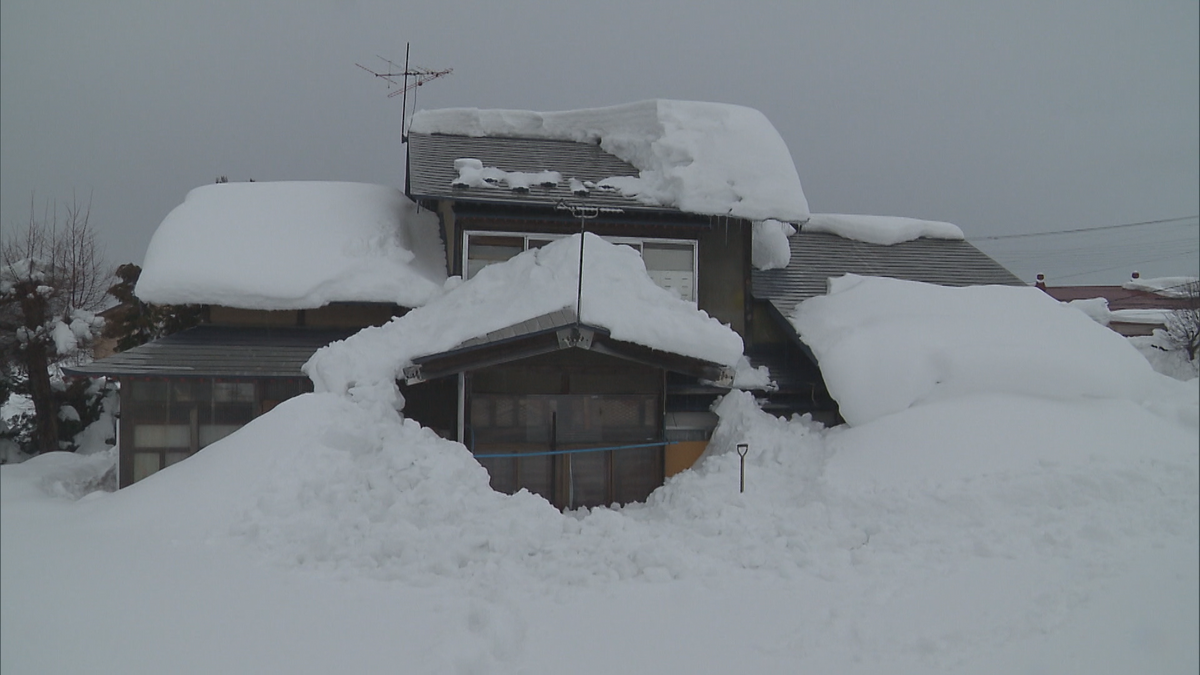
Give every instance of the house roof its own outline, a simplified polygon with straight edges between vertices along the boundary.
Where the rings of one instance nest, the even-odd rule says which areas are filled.
[[[638,176],[638,170],[630,164],[603,150],[596,144],[562,140],[502,137],[477,137],[435,134],[409,133],[408,193],[414,199],[437,198],[464,202],[497,203],[524,206],[553,207],[561,201],[624,211],[680,214],[677,208],[644,204],[615,190],[590,189],[585,196],[571,191],[571,179],[596,183],[615,176]],[[493,167],[508,172],[536,173],[546,171],[557,171],[562,178],[555,187],[531,184],[526,192],[501,185],[493,187],[453,187],[460,174],[454,163],[463,158],[477,159],[486,167]]]
[[[591,153],[602,152],[629,165],[607,165],[612,161],[600,153],[591,156],[606,163],[601,173],[582,172],[586,167],[541,164],[524,167],[493,166],[508,158],[476,157],[474,151],[445,159],[477,159],[460,164],[459,182],[480,186],[479,191],[495,192],[482,181],[523,185],[531,181],[531,175],[508,175],[504,172],[558,172],[562,181],[609,179],[608,184],[638,201],[627,207],[648,210],[665,206],[685,213],[759,220],[772,218],[795,223],[809,219],[809,210],[792,157],[782,137],[762,113],[748,107],[719,103],[657,99],[603,108],[550,112],[464,108],[420,111],[411,120],[410,134],[442,134],[453,137],[566,141],[570,144],[541,146],[552,152]],[[529,148],[528,144],[499,142],[505,147]],[[422,153],[420,146],[410,146],[410,157]]]
[[[121,353],[81,366],[64,367],[64,372],[71,376],[248,378],[305,377],[300,368],[318,348],[349,336],[354,330],[297,328],[251,328],[202,325],[160,339]]]
[[[791,260],[785,268],[752,271],[752,293],[754,297],[772,303],[783,316],[789,316],[799,301],[826,294],[829,278],[849,273],[865,276],[878,276],[950,286],[995,285],[1027,285],[1009,271],[966,241],[921,238],[892,245],[879,245],[843,238],[832,234],[801,231],[789,238]]]

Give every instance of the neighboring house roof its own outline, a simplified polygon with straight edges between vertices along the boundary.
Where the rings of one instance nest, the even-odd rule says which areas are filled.
[[[317,349],[353,334],[354,330],[297,328],[250,328],[201,325],[89,364],[63,368],[67,375],[76,376],[154,377],[262,378],[283,377],[305,377],[300,368]]]
[[[998,285],[1027,285],[1008,270],[966,241],[921,238],[892,245],[873,244],[844,238],[831,234],[801,231],[789,238],[791,259],[786,268],[752,271],[752,294],[755,298],[768,301],[784,316],[790,316],[798,302],[827,293],[829,278],[849,274],[885,277],[949,286]]]
[[[409,133],[408,194],[415,199],[435,198],[471,202],[501,203],[524,206],[553,207],[562,200],[578,204],[633,212],[680,213],[677,208],[647,205],[616,190],[590,188],[585,196],[571,190],[571,179],[597,183],[614,176],[638,176],[638,169],[592,144],[561,140],[457,136]],[[559,172],[561,179],[553,188],[534,183],[525,190],[516,190],[504,185],[488,187],[453,187],[460,175],[454,163],[463,158],[477,159],[486,167],[494,167],[506,172],[537,173],[547,171]]]
[[[1183,309],[1189,306],[1189,299],[1168,297],[1149,291],[1125,288],[1121,286],[1046,286],[1043,290],[1057,300],[1065,302],[1098,298],[1103,298],[1108,301],[1109,311],[1134,310],[1166,310]]]

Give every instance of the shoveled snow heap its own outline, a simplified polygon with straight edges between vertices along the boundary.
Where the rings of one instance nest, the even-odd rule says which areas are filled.
[[[602,149],[634,166],[641,173],[637,179],[623,179],[614,183],[623,193],[649,204],[675,207],[690,213],[734,216],[756,220],[772,218],[799,223],[809,218],[808,207],[793,160],[781,136],[760,111],[730,104],[663,100],[652,100],[603,108],[554,112],[506,110],[454,109],[422,111],[413,116],[412,132],[477,136],[543,138],[599,144]]]
[[[0,469],[0,667],[4,673],[308,673],[353,672],[473,673],[580,673],[814,673],[911,675],[937,673],[1195,673],[1199,662],[1197,390],[1193,382],[1169,394],[1191,417],[1121,399],[1084,397],[1067,400],[987,391],[930,402],[860,426],[823,429],[803,418],[779,419],[759,409],[749,393],[733,392],[715,409],[721,421],[699,465],[670,478],[644,504],[562,513],[530,492],[500,495],[467,449],[378,406],[360,406],[337,394],[308,394],[286,401],[232,435],[128,488],[81,498],[96,475],[76,453],[54,453]],[[831,305],[826,319],[876,336],[854,342],[865,370],[895,326],[874,304],[862,302]],[[1057,321],[1043,330],[1038,313],[1020,327],[1044,333],[1039,343],[1024,343],[1030,361],[1078,347]],[[965,324],[990,316],[1023,317],[1024,295],[995,294],[956,315]],[[918,308],[944,305],[938,287],[925,286],[904,299]],[[1085,347],[1092,370],[1109,369],[1111,352]],[[912,357],[931,381],[945,371],[938,359]],[[944,356],[954,362],[972,343],[950,342]],[[113,646],[138,635],[137,658]],[[748,443],[743,493],[737,443]],[[949,317],[934,317],[934,327],[956,336]]]
[[[136,292],[141,301],[162,304],[203,303],[250,309],[311,309],[336,301],[392,302],[407,307],[420,306],[439,293],[445,279],[443,251],[434,214],[422,213],[397,189],[371,184],[316,182],[251,182],[208,185],[194,189],[163,221],[150,242]]]
[[[1144,400],[1157,394],[1164,381],[1123,337],[1096,324],[1081,312],[1059,302],[1035,288],[996,286],[950,288],[893,279],[847,275],[831,280],[829,294],[801,302],[791,319],[802,339],[813,349],[825,380],[846,421],[853,426],[937,400],[978,393],[1000,393],[1066,399],[1085,397]]]
[[[964,234],[959,227],[951,223],[890,216],[831,214],[812,214],[811,218],[802,226],[805,232],[820,232],[834,234],[847,239],[882,245],[892,245],[921,238],[960,240],[964,239]]]
[[[395,395],[395,381],[413,358],[449,350],[465,341],[576,304],[580,235],[573,235],[481,270],[477,275],[422,307],[377,328],[370,328],[318,351],[304,368],[318,391],[329,391],[382,400]],[[585,243],[581,322],[607,329],[615,339],[733,367],[738,364],[744,345],[737,333],[673,293],[656,285],[648,276],[639,253],[628,247],[612,244],[588,232]]]

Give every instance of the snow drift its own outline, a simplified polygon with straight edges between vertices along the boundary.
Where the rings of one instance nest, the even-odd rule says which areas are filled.
[[[952,288],[892,279],[848,275],[830,280],[829,294],[803,301],[791,319],[801,337],[815,352],[825,380],[847,423],[855,426],[932,401],[984,392],[1058,398],[1090,397],[1147,400],[1159,393],[1165,382],[1125,339],[1090,320],[1085,314],[1054,300],[1039,289],[999,286]]]

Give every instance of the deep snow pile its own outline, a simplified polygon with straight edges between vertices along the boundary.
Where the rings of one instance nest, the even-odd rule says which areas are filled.
[[[321,182],[250,182],[207,185],[194,189],[160,224],[149,245],[135,294],[143,301],[160,304],[204,303],[251,309],[312,309],[337,301],[391,302],[407,307],[420,306],[439,293],[445,278],[444,255],[435,214],[422,212],[397,189],[371,184]]]
[[[843,214],[812,214],[809,220],[802,226],[804,231],[834,234],[847,239],[882,245],[892,245],[921,238],[961,240],[965,237],[960,227],[950,223],[892,216],[857,215]]]
[[[573,235],[490,266],[433,301],[378,328],[369,328],[347,339],[319,350],[304,367],[318,391],[348,392],[384,401],[396,395],[394,382],[413,358],[449,350],[465,341],[561,309],[575,307],[579,278],[579,235]],[[608,329],[613,338],[733,367],[740,361],[744,345],[736,332],[652,281],[639,254],[631,248],[610,243],[593,234],[585,234],[581,322]]]
[[[690,213],[734,216],[755,220],[772,218],[799,223],[809,218],[808,207],[793,160],[781,136],[760,111],[736,105],[692,101],[650,100],[605,108],[552,112],[463,108],[421,111],[412,118],[411,132],[480,136],[543,138],[599,144],[602,149],[636,167],[639,177],[622,177],[610,183],[627,195],[654,205],[673,206]]]
[[[978,289],[961,303],[934,287],[843,280],[819,310],[852,349],[832,369],[877,370],[879,346],[891,338],[914,351],[904,372],[876,370],[875,383],[934,383],[934,394],[894,413],[828,431],[802,418],[783,420],[761,412],[748,392],[731,392],[716,407],[721,421],[700,464],[668,480],[645,504],[561,514],[537,495],[497,495],[468,451],[370,401],[325,392],[294,398],[194,456],[117,493],[70,501],[86,484],[86,457],[50,456],[0,470],[0,667],[6,672],[377,672],[397,666],[414,673],[573,672],[937,673],[1092,672],[1191,673],[1200,665],[1195,636],[1200,629],[1200,465],[1195,386],[1149,387],[1153,397],[1110,395],[1108,380],[1085,371],[1114,368],[1135,391],[1148,374],[1025,296]],[[1057,372],[1078,381],[1046,393],[997,386],[999,367],[1049,368],[1042,353],[1065,359],[1068,346],[1081,350],[1076,369]],[[993,339],[997,365],[977,364],[980,334],[962,329],[990,318],[1038,322],[1044,331],[1038,343]],[[843,390],[843,406],[874,409],[875,392],[855,385]],[[747,443],[746,492],[740,493],[736,443]],[[1046,299],[1093,331],[1108,333],[1080,313]],[[137,634],[136,659],[120,645]]]
[[[405,659],[407,672],[556,672],[544,649],[576,661],[590,643],[630,640],[624,625],[680,625],[697,663],[735,661],[754,672],[929,673],[1055,671],[1065,658],[1085,671],[1186,672],[1196,664],[1197,431],[1126,401],[1056,401],[987,393],[940,401],[858,427],[824,431],[808,421],[775,419],[759,410],[748,393],[735,392],[724,399],[713,445],[696,469],[675,476],[644,505],[562,514],[533,494],[497,495],[467,451],[391,414],[330,394],[309,394],[289,401],[199,454],[114,495],[96,495],[77,504],[39,501],[38,491],[78,482],[78,463],[42,461],[3,470],[3,666],[45,671],[97,663],[134,672],[206,672],[226,650],[198,653],[159,632],[185,626],[237,648],[226,657],[235,671],[314,672],[323,668],[271,641],[246,644],[234,636],[283,621],[283,639],[299,626],[354,671],[387,655]],[[32,651],[48,624],[80,629],[99,611],[153,639],[132,664],[110,648]],[[56,575],[64,553],[34,563],[68,522],[93,549],[70,553],[103,558]],[[660,646],[622,650],[619,662],[635,672],[672,671],[677,657]],[[414,617],[454,639],[435,640],[409,628],[366,642],[357,639],[362,620],[408,626]],[[739,494],[738,442],[748,442],[747,491]],[[578,660],[579,673],[607,672],[615,665],[604,658]],[[80,630],[80,646],[95,642],[96,631]],[[130,550],[143,570],[131,575]]]
[[[830,280],[829,294],[802,302],[791,319],[801,337],[815,352],[825,380],[847,423],[858,425],[929,402],[978,393],[999,393],[1062,399],[1086,397],[1151,401],[1170,396],[1173,383],[1159,377],[1123,337],[1096,324],[1083,313],[1056,301],[1037,288],[996,286],[952,288],[892,279],[848,275]]]

